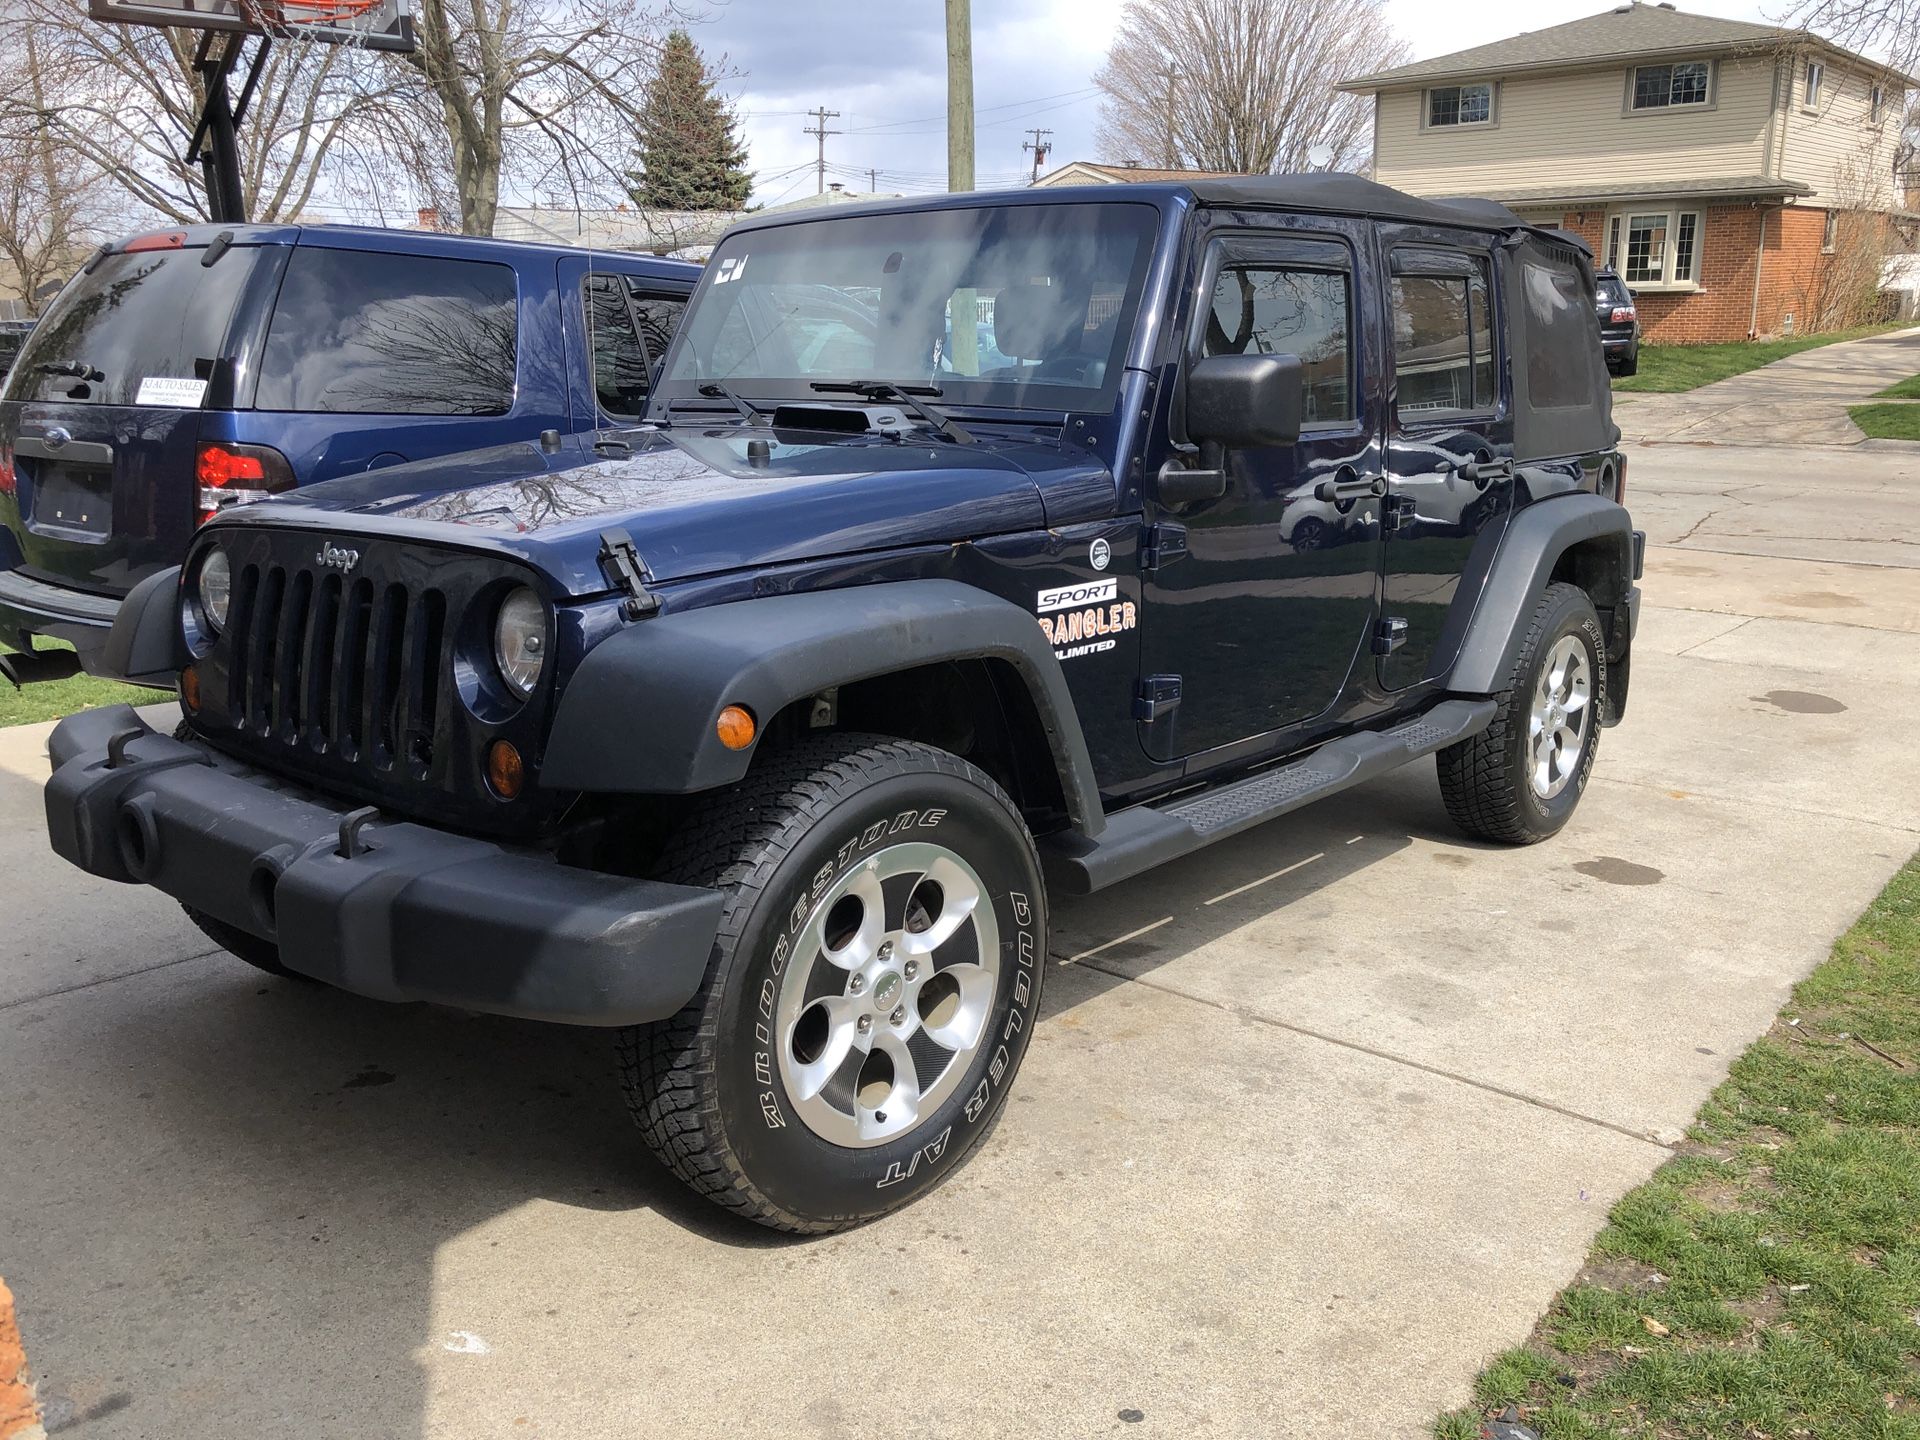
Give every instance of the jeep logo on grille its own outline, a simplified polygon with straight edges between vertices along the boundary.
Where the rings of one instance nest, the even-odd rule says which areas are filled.
[[[344,572],[352,570],[359,563],[360,555],[359,550],[337,546],[330,542],[324,542],[316,557],[317,563],[323,567],[338,568]]]

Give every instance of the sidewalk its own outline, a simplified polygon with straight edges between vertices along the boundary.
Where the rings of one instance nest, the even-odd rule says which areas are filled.
[[[1868,441],[1846,412],[1849,406],[1860,404],[1885,387],[1920,372],[1920,332],[1919,328],[1816,348],[1692,391],[1670,394],[1623,394],[1615,396],[1614,413],[1626,444],[1707,444],[1740,446],[1902,444],[1906,442]]]

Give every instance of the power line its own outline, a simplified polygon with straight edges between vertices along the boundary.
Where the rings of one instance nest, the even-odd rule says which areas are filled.
[[[824,193],[826,168],[825,153],[825,140],[828,135],[844,133],[826,128],[826,121],[831,118],[840,118],[840,112],[829,111],[822,107],[818,107],[807,113],[814,117],[816,123],[814,127],[803,127],[803,133],[815,136],[818,143],[818,154],[816,165],[818,186],[817,193]]]
[[[990,113],[1076,97],[1087,98],[1099,90],[1097,85],[1068,92],[1007,102],[999,105],[978,107],[977,113]],[[926,124],[943,125],[946,119],[944,114],[925,117],[880,122],[873,124],[851,127],[849,133],[867,133],[904,126]]]

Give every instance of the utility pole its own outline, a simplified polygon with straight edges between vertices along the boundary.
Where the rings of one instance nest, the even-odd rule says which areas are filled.
[[[870,167],[867,171],[869,178],[869,194],[873,194],[877,193],[877,170]]]
[[[803,127],[803,132],[816,137],[818,142],[817,177],[817,193],[825,193],[825,140],[828,135],[843,133],[826,127],[826,120],[840,117],[840,112],[829,111],[823,107],[818,107],[814,110],[806,113],[812,116],[816,123],[811,127]]]
[[[1175,85],[1179,77],[1179,70],[1170,64],[1162,73],[1166,83],[1165,118],[1165,132],[1163,154],[1163,168],[1170,170],[1178,168],[1178,156],[1175,141]]]
[[[1025,132],[1033,137],[1031,141],[1023,143],[1023,151],[1033,151],[1033,157],[1031,181],[1036,183],[1041,169],[1045,163],[1050,146],[1047,142],[1052,133],[1050,129],[1036,129]]]
[[[946,0],[948,81],[948,143],[949,189],[953,193],[973,190],[975,181],[974,144],[974,109],[970,0]]]

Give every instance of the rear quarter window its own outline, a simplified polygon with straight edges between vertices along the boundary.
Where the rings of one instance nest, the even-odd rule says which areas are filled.
[[[53,400],[116,405],[134,405],[146,379],[209,382],[215,365],[229,354],[229,332],[238,302],[259,252],[243,246],[230,249],[211,266],[203,264],[205,247],[109,254],[67,286],[26,341],[9,377],[5,398],[12,400]]]
[[[505,414],[513,404],[517,349],[516,276],[506,264],[301,246],[291,255],[262,352],[254,401],[258,410],[480,416]]]

